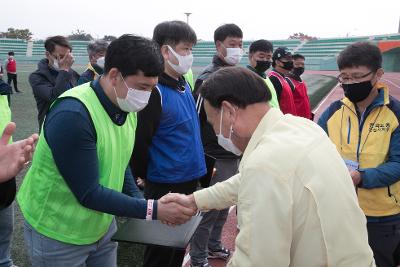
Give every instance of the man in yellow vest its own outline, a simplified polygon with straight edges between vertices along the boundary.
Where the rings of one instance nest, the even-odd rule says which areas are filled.
[[[87,50],[89,58],[89,62],[85,71],[81,75],[78,81],[78,85],[95,80],[104,72],[105,54],[108,46],[108,42],[104,40],[98,40],[88,43]]]
[[[165,205],[151,199],[146,200],[133,197],[129,188],[134,179],[124,179],[124,174],[132,153],[136,126],[136,113],[145,107],[163,69],[163,59],[157,45],[148,39],[132,35],[124,35],[109,44],[106,55],[104,74],[98,79],[67,91],[54,102],[47,113],[31,167],[26,176],[17,197],[23,215],[25,219],[24,234],[32,266],[84,266],[109,267],[116,266],[117,243],[110,240],[116,229],[115,216],[140,218],[149,220],[158,219],[168,223],[184,223],[194,214],[194,210],[177,205]]]
[[[395,266],[400,265],[400,126],[400,102],[391,96],[386,85],[380,82],[384,72],[382,66],[382,55],[378,47],[368,42],[361,42],[350,45],[339,54],[337,61],[340,74],[337,79],[342,85],[345,97],[331,104],[319,119],[318,123],[327,133],[341,155],[347,166],[356,189],[359,203],[367,218],[367,226],[369,243],[374,253],[375,260],[378,267]]]

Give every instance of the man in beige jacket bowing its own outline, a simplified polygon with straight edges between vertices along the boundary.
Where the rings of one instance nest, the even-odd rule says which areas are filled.
[[[317,125],[309,120],[289,115],[284,115],[279,110],[271,109],[267,103],[271,96],[263,80],[251,71],[239,67],[224,68],[215,73],[202,85],[201,93],[205,100],[205,108],[208,119],[217,134],[220,145],[230,151],[242,151],[243,155],[238,174],[223,182],[188,196],[173,194],[164,197],[164,202],[173,201],[201,210],[222,209],[234,205],[238,205],[238,222],[241,227],[235,242],[235,251],[228,265],[232,267],[278,267],[283,266],[316,267],[328,266],[359,267],[375,266],[372,252],[368,244],[365,217],[358,204],[353,184],[343,160],[323,130]]]

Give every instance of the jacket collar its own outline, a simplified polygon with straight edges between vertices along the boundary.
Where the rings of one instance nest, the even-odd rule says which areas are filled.
[[[176,80],[164,72],[159,76],[159,84],[163,85],[172,89],[174,89],[180,91],[185,91],[186,86],[186,82],[182,75],[180,76],[178,80]]]
[[[87,70],[88,69],[94,72],[96,76],[99,76],[103,74],[103,69],[96,65],[93,65],[89,62],[87,66]]]
[[[388,105],[390,101],[389,96],[389,89],[387,85],[383,83],[378,82],[376,86],[377,86],[378,90],[378,94],[371,104],[366,108],[366,111],[369,111],[376,107],[386,105]],[[356,109],[354,103],[353,103],[346,97],[342,98],[342,103],[352,110],[355,114],[356,113]]]
[[[275,124],[281,120],[284,116],[282,112],[279,110],[271,107],[261,120],[253,134],[243,154],[239,169],[241,170],[244,164],[246,164],[246,161],[261,141],[264,135],[273,128]]]
[[[230,65],[224,62],[218,55],[219,54],[217,54],[213,56],[213,60],[212,61],[213,65],[218,66],[216,67],[221,67],[230,66]]]
[[[250,65],[247,65],[247,68],[252,71],[254,72],[264,79],[266,79],[266,75],[265,72],[260,72],[258,71]]]

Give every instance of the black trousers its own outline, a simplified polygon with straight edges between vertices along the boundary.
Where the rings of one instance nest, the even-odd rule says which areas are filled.
[[[7,82],[10,86],[11,85],[11,81],[13,81],[14,89],[17,92],[19,92],[17,85],[17,74],[7,73]]]
[[[167,247],[148,245],[145,250],[144,255],[143,267],[181,267],[182,265],[185,254],[185,250]],[[181,183],[176,184],[172,184],[154,183],[146,180],[146,184],[144,190],[144,197],[147,199],[158,199],[170,192],[175,193],[189,194],[193,193],[196,189],[198,184],[198,179],[192,181]]]
[[[400,263],[400,221],[393,221],[395,222],[375,223],[367,223],[368,235],[369,240],[369,244],[373,251],[376,264],[377,267],[397,267]]]

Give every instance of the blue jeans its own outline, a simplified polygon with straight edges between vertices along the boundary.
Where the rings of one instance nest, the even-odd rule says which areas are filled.
[[[24,227],[24,237],[31,263],[33,267],[84,267],[117,267],[117,249],[118,243],[110,240],[111,238],[117,230],[115,219],[113,219],[109,229],[103,237],[98,241],[92,244],[86,245],[75,245],[62,242],[47,237],[39,233],[29,225],[25,220]]]
[[[14,216],[14,208],[12,203],[11,205],[6,208],[0,210],[0,266],[3,267],[9,267],[13,265],[13,263],[11,259],[10,248],[11,250],[11,239],[13,230]]]

